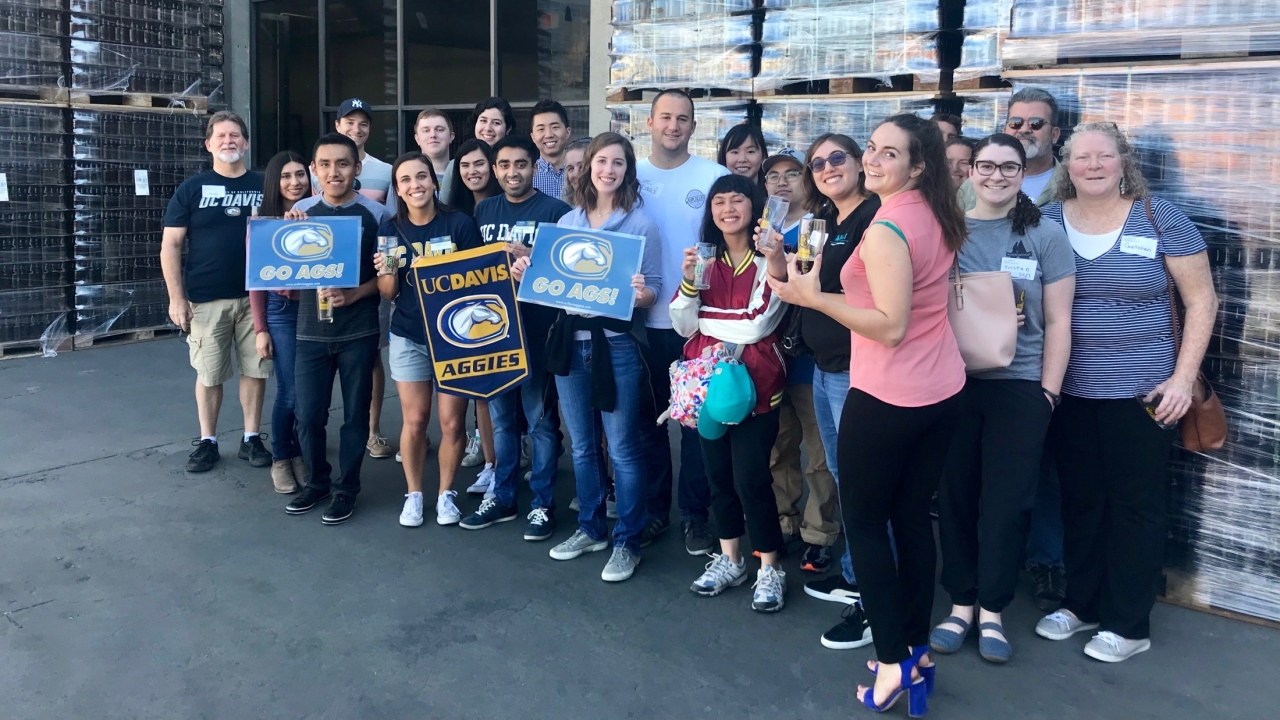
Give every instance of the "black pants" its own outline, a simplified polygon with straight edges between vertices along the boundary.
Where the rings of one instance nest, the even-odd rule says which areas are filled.
[[[1064,606],[1084,622],[1101,622],[1101,629],[1128,639],[1149,638],[1149,619],[1162,569],[1166,531],[1166,500],[1168,467],[1175,431],[1161,429],[1135,399],[1094,400],[1065,395],[1050,427],[1049,442],[1058,464],[1061,487],[1067,591]]]
[[[302,340],[297,341],[295,368],[296,410],[300,445],[309,474],[308,486],[322,491],[331,488],[337,494],[356,495],[360,490],[360,473],[369,432],[372,391],[372,371],[379,354],[379,336],[373,335],[351,341],[331,343]],[[331,482],[331,466],[327,459],[327,424],[335,373],[340,381],[343,404],[343,422],[340,432],[339,458],[340,472],[338,479]]]
[[[778,431],[779,414],[776,409],[762,415],[749,416],[741,424],[729,426],[725,435],[715,441],[700,437],[703,458],[710,485],[711,514],[717,536],[722,539],[736,539],[748,532],[753,550],[763,553],[780,551],[784,545],[772,487],[772,477],[769,467],[770,454]]]
[[[878,660],[888,663],[903,662],[910,657],[909,646],[927,645],[934,594],[936,554],[929,502],[939,482],[953,432],[963,407],[963,392],[933,405],[909,408],[889,405],[858,389],[850,390],[841,415],[837,456],[841,505],[853,568],[861,590],[863,605],[873,632]],[[891,522],[899,561],[895,564],[887,526]]]
[[[970,378],[965,385],[965,410],[954,433],[939,492],[940,515],[939,524],[943,560],[942,583],[955,605],[970,606],[976,603],[990,612],[1001,612],[1013,598],[1037,490],[1044,441],[1053,412],[1037,380],[987,380]]]
[[[653,420],[671,405],[669,365],[683,357],[683,349],[686,339],[669,329],[646,328],[647,344],[641,346],[642,355],[649,370],[649,381],[655,408],[654,418],[646,418],[643,426],[647,472],[651,487],[648,506],[650,519],[669,520],[672,502],[674,475],[667,424],[657,425]],[[707,521],[710,502],[709,481],[704,469],[699,435],[696,430],[680,426],[680,457],[679,484],[676,489],[681,522]]]

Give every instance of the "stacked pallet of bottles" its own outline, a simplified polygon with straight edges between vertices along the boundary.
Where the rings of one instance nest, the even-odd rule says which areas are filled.
[[[64,108],[16,103],[0,103],[0,356],[39,348],[40,340],[52,326],[67,326],[71,279],[69,245],[69,194],[64,127]]]
[[[953,71],[953,80],[960,82],[979,77],[996,75],[1000,73],[1003,44],[1009,33],[1012,7],[1014,0],[967,0],[964,7],[962,25],[962,45],[959,63]]]
[[[159,258],[165,206],[180,182],[206,168],[208,155],[202,149],[206,116],[183,110],[100,109],[96,107],[71,109],[73,171],[73,222],[76,336],[79,341],[102,334],[164,326],[167,322],[167,298]]]
[[[751,89],[756,39],[752,0],[614,0],[610,88],[614,90],[679,87],[747,91]]]
[[[1203,369],[1226,408],[1229,431],[1225,448],[1207,453],[1176,452],[1169,499],[1170,529],[1165,578],[1167,599],[1192,606],[1280,621],[1280,251],[1280,143],[1275,119],[1280,111],[1280,4],[1267,0],[1172,0],[1156,3],[1133,0],[1015,0],[1009,34],[1002,47],[1003,76],[1019,87],[1034,86],[1052,91],[1065,111],[1064,126],[1090,121],[1115,121],[1133,143],[1153,194],[1178,204],[1205,236],[1221,309]]]
[[[38,100],[56,100],[64,82],[65,68],[61,36],[63,28],[59,0],[8,0],[0,5],[0,96]]]

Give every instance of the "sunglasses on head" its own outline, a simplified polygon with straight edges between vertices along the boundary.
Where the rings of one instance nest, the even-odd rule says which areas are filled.
[[[817,157],[812,159],[809,164],[809,167],[813,173],[819,173],[824,171],[829,163],[833,167],[839,167],[845,164],[848,157],[847,153],[840,151],[834,151],[826,158]]]
[[[1007,128],[1016,131],[1022,128],[1025,121],[1031,131],[1038,131],[1049,122],[1043,118],[1035,117],[1025,120],[1019,117],[1010,117],[1006,124]]]

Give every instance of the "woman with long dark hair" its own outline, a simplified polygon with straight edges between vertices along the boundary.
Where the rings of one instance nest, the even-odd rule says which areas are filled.
[[[264,358],[275,358],[276,394],[271,417],[273,459],[271,474],[275,491],[282,494],[293,494],[305,479],[305,468],[295,426],[294,405],[295,400],[294,369],[298,300],[296,291],[252,291],[250,296],[255,328],[258,354]],[[263,204],[258,209],[259,217],[281,217],[311,191],[306,161],[295,151],[283,151],[270,158],[264,174]]]
[[[720,143],[717,162],[729,169],[731,173],[745,177],[756,183],[759,187],[764,187],[763,164],[768,155],[766,142],[759,128],[746,123],[742,123],[731,128]]]
[[[640,561],[640,536],[647,522],[647,480],[642,442],[644,424],[656,416],[646,368],[632,330],[643,325],[644,309],[652,306],[661,291],[661,239],[657,226],[643,210],[634,152],[630,142],[618,133],[607,132],[596,136],[586,148],[584,169],[576,184],[576,208],[561,219],[559,227],[619,232],[646,238],[640,271],[631,278],[636,301],[633,316],[629,321],[560,311],[547,340],[547,368],[555,377],[562,417],[570,432],[579,506],[579,529],[549,552],[553,559],[568,560],[607,548],[605,460],[600,440],[607,438],[613,467],[618,519],[612,530],[613,552],[601,575],[604,581],[617,582],[631,578]],[[520,280],[531,264],[527,255],[512,265],[513,276]]]
[[[961,273],[1005,271],[1012,275],[1015,301],[1025,320],[1019,329],[1015,356],[1009,367],[969,374],[965,387],[966,408],[954,436],[939,491],[939,523],[943,561],[942,584],[954,603],[949,615],[930,635],[930,646],[939,653],[958,652],[977,616],[980,655],[991,662],[1006,663],[1013,653],[1000,617],[1014,595],[1039,478],[1044,440],[1058,399],[1071,348],[1071,319],[1075,266],[1070,245],[1060,225],[1041,221],[1041,211],[1021,189],[1027,153],[1017,138],[1001,133],[982,139],[974,149],[968,177],[976,194],[976,206],[966,214],[969,237],[958,259]]]
[[[851,330],[850,386],[839,430],[838,465],[844,471],[840,489],[845,528],[879,662],[868,665],[876,674],[874,687],[859,687],[859,697],[867,707],[881,713],[907,693],[913,717],[927,712],[927,688],[934,673],[928,649],[936,554],[929,507],[963,403],[965,367],[947,317],[950,268],[968,233],[951,186],[940,129],[916,115],[891,116],[874,130],[863,158],[866,188],[880,197],[882,207],[840,273],[844,294],[822,293],[819,279],[824,258],[820,255],[812,272],[803,275],[793,260],[785,283],[771,278],[770,283],[786,301],[817,309]],[[897,561],[888,534],[891,521]]]
[[[783,542],[769,467],[770,454],[778,432],[778,411],[786,376],[776,333],[785,306],[766,285],[766,258],[756,253],[751,234],[764,210],[765,198],[759,186],[744,176],[730,174],[715,180],[708,193],[700,241],[715,246],[715,258],[703,271],[708,288],[699,290],[693,283],[698,251],[693,246],[684,250],[683,281],[669,309],[674,330],[688,340],[684,348],[684,359],[695,359],[717,344],[730,343],[742,349],[740,357],[755,391],[755,404],[737,425],[724,425],[699,418],[700,443],[711,490],[711,510],[721,550],[690,588],[696,595],[713,596],[743,583],[748,575],[740,544],[741,537],[749,532],[752,545],[762,558],[751,609],[761,612],[777,612],[785,606],[786,576],[779,565]]]
[[[410,287],[409,270],[414,260],[421,256],[470,249],[484,244],[471,217],[435,201],[437,182],[432,162],[421,151],[402,154],[393,164],[392,187],[399,197],[396,216],[382,223],[378,235],[398,238],[391,271],[379,275],[378,288],[384,298],[394,301],[403,289]],[[434,374],[421,307],[414,297],[396,302],[391,322],[389,355],[391,376],[396,382],[404,416],[401,438],[401,455],[407,483],[406,499],[400,518],[401,526],[416,527],[423,523],[423,491],[422,476],[427,448],[426,432],[430,417]],[[439,487],[435,505],[437,524],[457,524],[461,519],[452,486],[462,458],[465,441],[465,415],[468,399],[441,391],[437,394],[442,438],[438,449]],[[380,269],[388,267],[381,253],[374,259]]]
[[[473,138],[462,143],[455,155],[451,185],[451,197],[441,199],[449,206],[470,216],[474,214],[474,208],[480,201],[501,193],[493,168],[494,160],[491,146],[483,141]]]

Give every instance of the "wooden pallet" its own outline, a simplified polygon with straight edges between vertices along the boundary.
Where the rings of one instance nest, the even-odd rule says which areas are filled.
[[[1208,590],[1194,575],[1177,570],[1166,568],[1164,572],[1165,578],[1165,593],[1158,598],[1160,602],[1171,605],[1199,611],[1218,616],[1280,630],[1280,622],[1214,606],[1211,599],[1207,604],[1203,598],[1211,596]]]
[[[1005,89],[1011,87],[1011,83],[999,76],[981,76],[962,80],[953,80],[951,84],[950,92],[954,93],[959,92],[968,92],[976,90]]]
[[[1003,41],[1003,55],[1006,69],[1038,69],[1064,65],[1117,64],[1131,65],[1218,59],[1226,61],[1247,59],[1280,58],[1275,46],[1280,39],[1280,24],[1265,24],[1251,28],[1241,44],[1232,45],[1229,50],[1224,47],[1223,38],[1201,28],[1156,30],[1143,31],[1143,46],[1131,55],[1108,54],[1107,33],[1099,32],[1086,36],[1076,35],[1036,38],[1008,38]],[[1133,32],[1114,32],[1115,42],[1132,41]]]
[[[0,85],[0,99],[7,100],[21,100],[42,103],[67,103],[69,91],[65,88],[50,86],[20,86]]]
[[[892,76],[888,85],[878,78],[862,77],[852,77],[793,82],[775,88],[758,90],[754,94],[758,97],[852,95],[878,95],[888,93],[896,93],[925,91],[927,84],[919,76],[908,74]],[[936,91],[938,83],[932,82],[932,89]]]
[[[621,103],[644,102],[650,101],[663,89],[643,87],[639,88],[624,88],[611,91],[606,98],[606,102],[612,104]],[[694,100],[727,100],[740,99],[745,102],[751,99],[752,95],[750,91],[723,89],[685,88],[678,88],[688,93]]]
[[[0,360],[15,359],[29,357],[42,356],[44,351],[41,339],[0,343]],[[60,352],[71,350],[72,346],[70,338],[66,338],[53,350]]]
[[[1171,72],[1204,71],[1219,72],[1264,69],[1280,72],[1280,57],[1268,59],[1262,58],[1243,60],[1236,58],[1190,61],[1179,59],[1170,59],[1147,61],[1136,63],[1126,61],[1093,63],[1036,68],[1011,69],[1003,71],[1001,77],[1007,80],[1020,80],[1033,81],[1037,78],[1088,75],[1143,74],[1157,74]]]
[[[181,329],[171,326],[161,326],[151,328],[109,332],[98,335],[74,335],[74,349],[81,350],[95,347],[125,344],[177,336]]]
[[[109,106],[154,109],[186,109],[201,113],[207,112],[207,98],[200,96],[184,96],[144,93],[122,93],[76,90],[71,90],[69,101],[72,106]]]

